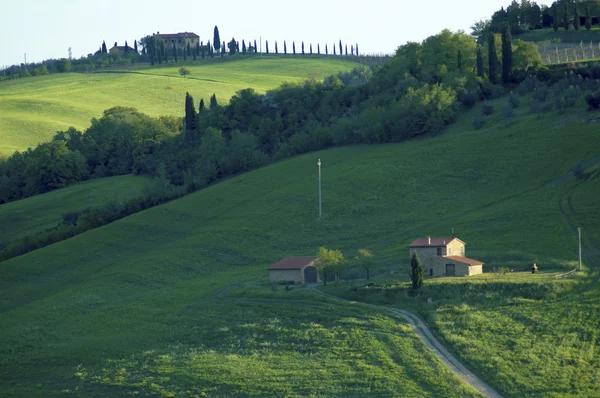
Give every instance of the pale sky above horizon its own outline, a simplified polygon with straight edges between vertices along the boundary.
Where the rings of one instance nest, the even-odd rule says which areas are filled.
[[[494,11],[509,4],[511,0],[460,0],[398,1],[373,0],[369,1],[307,0],[294,2],[270,0],[243,1],[239,0],[166,2],[157,0],[106,0],[100,1],[78,0],[32,0],[20,2],[3,0],[0,28],[0,68],[23,62],[25,52],[28,62],[39,62],[45,59],[68,57],[68,47],[72,48],[73,59],[97,51],[103,40],[110,49],[116,40],[120,46],[126,41],[133,47],[133,41],[154,32],[173,33],[186,31],[197,33],[202,41],[212,40],[214,25],[219,27],[221,41],[260,39],[269,41],[272,50],[275,41],[296,41],[297,47],[303,40],[308,49],[308,43],[331,45],[341,40],[350,44],[358,43],[361,53],[392,53],[399,46],[409,41],[420,41],[447,28],[454,31],[461,29],[468,33],[474,21],[490,17]],[[539,0],[538,4],[551,4],[553,0]]]

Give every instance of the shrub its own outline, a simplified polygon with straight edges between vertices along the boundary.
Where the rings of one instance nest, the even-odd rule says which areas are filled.
[[[573,170],[573,172],[574,174],[577,179],[584,179],[586,176],[585,169],[582,163],[580,162],[579,161]]]
[[[545,84],[539,84],[535,89],[532,96],[534,99],[540,102],[545,102],[548,97],[549,90]]]
[[[494,99],[499,98],[503,96],[505,94],[505,90],[503,86],[499,85],[494,85],[491,92],[493,100]]]
[[[514,93],[511,92],[511,93],[508,98],[509,105],[513,108],[518,108],[520,105],[520,97],[518,94]]]
[[[529,76],[519,84],[517,90],[520,95],[523,96],[530,93],[534,91],[539,83],[537,79],[535,77]]]
[[[179,68],[179,74],[184,77],[190,74],[191,74],[190,70],[185,67],[181,66],[183,67]]]
[[[481,107],[481,114],[487,116],[493,114],[495,111],[493,104],[492,104],[488,102],[484,102]]]
[[[600,92],[597,92],[593,93],[589,93],[585,96],[585,100],[588,105],[588,109],[591,110],[595,110],[600,108]]]
[[[514,112],[513,107],[509,104],[503,108],[502,114],[506,125],[507,127],[512,121],[514,117]]]
[[[478,98],[476,93],[465,89],[461,94],[460,93],[459,99],[461,103],[464,107],[469,109],[473,107],[476,103]]]
[[[540,118],[543,111],[543,104],[539,101],[535,99],[531,99],[529,103],[529,112],[532,114],[538,114],[538,118]]]
[[[485,117],[482,115],[477,115],[473,120],[473,126],[475,130],[478,130],[482,128],[485,124]]]
[[[80,215],[78,212],[68,212],[63,214],[63,224],[66,225],[71,225],[75,226],[77,223],[78,219]]]

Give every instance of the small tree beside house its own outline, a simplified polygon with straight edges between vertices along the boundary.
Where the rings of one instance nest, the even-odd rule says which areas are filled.
[[[339,250],[327,249],[325,247],[321,247],[318,251],[316,255],[318,258],[316,265],[319,272],[323,277],[324,286],[326,285],[327,279],[327,275],[333,272],[335,276],[336,281],[339,280],[339,276],[341,272],[341,268],[345,262],[346,262],[342,252]]]
[[[411,259],[411,280],[413,289],[418,290],[423,286],[423,276],[424,270],[418,255],[415,250]]]
[[[373,265],[372,254],[368,249],[360,249],[359,252],[358,256],[355,257],[355,260],[359,263],[361,268],[365,269],[366,273],[366,279],[369,280],[370,278],[370,271]]]

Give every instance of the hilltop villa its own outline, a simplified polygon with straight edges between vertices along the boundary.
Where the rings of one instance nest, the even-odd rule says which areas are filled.
[[[165,44],[171,49],[174,45],[178,48],[186,48],[189,43],[190,48],[196,48],[196,46],[199,42],[200,37],[196,34],[192,32],[181,32],[179,33],[167,34],[163,34],[157,33],[156,36],[164,40]]]
[[[412,259],[413,252],[417,252],[427,275],[432,276],[470,276],[482,273],[482,268],[483,262],[465,257],[465,243],[453,235],[451,238],[432,238],[429,236],[425,238],[419,238],[412,242],[409,247],[409,254]]]
[[[268,268],[270,282],[276,283],[281,282],[308,283],[316,283],[320,281],[320,279],[316,268],[314,264],[318,257],[286,257]]]

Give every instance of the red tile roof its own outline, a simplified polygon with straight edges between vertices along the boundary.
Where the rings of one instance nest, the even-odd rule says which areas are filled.
[[[159,37],[168,39],[181,38],[198,38],[200,37],[196,34],[192,32],[179,32],[181,33],[163,34],[157,34]]]
[[[460,256],[445,256],[443,257],[453,261],[464,263],[470,265],[480,265],[484,264],[483,262],[476,260]]]
[[[429,241],[429,237],[424,238],[419,238],[412,242],[409,247],[441,247],[446,246],[452,241],[456,239],[457,240],[464,244],[464,242],[460,241],[457,237],[441,238],[430,238],[430,244]]]
[[[299,270],[306,266],[317,259],[319,257],[309,256],[304,257],[287,257],[274,264],[267,269],[269,270]]]

